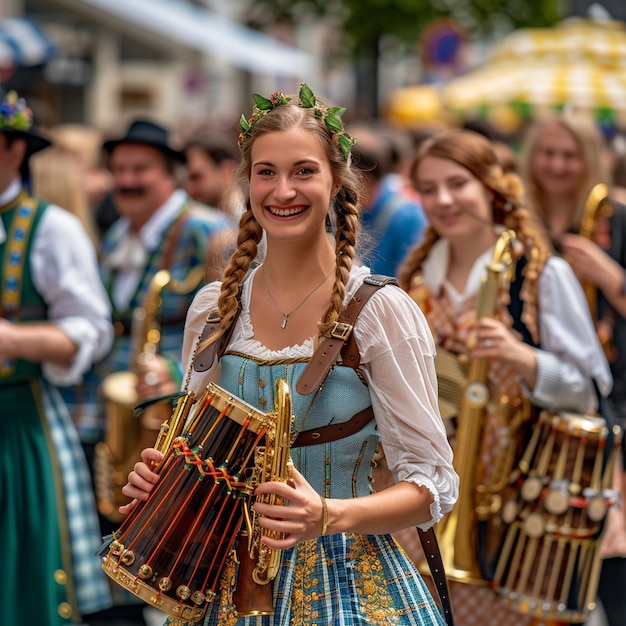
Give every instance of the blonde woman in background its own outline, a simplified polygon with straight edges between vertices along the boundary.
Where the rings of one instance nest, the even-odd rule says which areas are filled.
[[[55,127],[51,132],[55,139],[55,145],[74,160],[74,166],[78,168],[87,199],[87,203],[96,229],[97,236],[101,237],[108,228],[119,216],[117,209],[112,199],[113,179],[107,166],[104,154],[102,150],[103,134],[99,129],[88,125],[78,124],[63,124]]]
[[[615,415],[622,425],[626,425],[626,319],[619,310],[624,284],[623,272],[626,267],[626,207],[611,196],[600,206],[597,201],[588,202],[592,189],[598,184],[605,184],[611,190],[611,180],[607,147],[595,122],[582,114],[566,113],[559,116],[535,123],[525,137],[521,168],[528,194],[527,203],[543,220],[557,248],[570,263],[579,280],[589,287],[592,298],[588,298],[599,335],[608,355],[614,380],[614,387],[609,399]],[[610,510],[607,530],[603,543],[604,565],[599,587],[599,594],[610,626],[622,626],[626,621],[626,597],[623,593],[623,582],[626,575],[626,517],[622,506]],[[583,223],[585,217],[591,219],[595,233],[590,238]],[[624,476],[621,472],[616,478],[618,490]],[[601,214],[608,207],[610,215]]]
[[[103,141],[103,133],[91,126],[76,124],[58,125],[52,132],[55,139],[55,144],[69,156],[73,158],[79,166],[89,207],[94,207],[103,201],[112,188],[112,177],[104,162],[101,146]]]

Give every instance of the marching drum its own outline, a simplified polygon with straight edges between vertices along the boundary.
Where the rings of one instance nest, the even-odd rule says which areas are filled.
[[[495,569],[494,587],[514,609],[540,618],[569,622],[584,621],[594,607],[601,564],[600,555],[600,540],[608,508],[615,501],[611,489],[615,460],[613,439],[617,434],[610,431],[604,419],[598,416],[562,413],[558,414],[543,411],[533,429],[528,445],[509,482],[511,496],[503,505],[501,515],[505,527],[504,538]]]
[[[139,503],[128,516],[113,538],[103,559],[103,569],[116,582],[151,605],[184,622],[196,622],[202,619],[210,603],[214,600],[222,573],[242,523],[244,501],[252,492],[259,476],[255,466],[255,456],[273,431],[276,414],[264,414],[212,383],[200,398],[190,419],[185,419],[190,411],[189,395],[182,398],[176,410],[187,424],[178,436],[167,432],[170,442],[156,471],[161,477],[147,500]]]

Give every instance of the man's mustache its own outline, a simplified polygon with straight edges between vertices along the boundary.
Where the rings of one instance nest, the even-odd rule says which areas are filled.
[[[116,190],[116,195],[123,197],[138,197],[142,196],[146,194],[146,187],[118,187]]]

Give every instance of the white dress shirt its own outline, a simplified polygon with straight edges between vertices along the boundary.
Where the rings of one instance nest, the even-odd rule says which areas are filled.
[[[531,402],[543,408],[557,411],[566,409],[584,412],[592,408],[597,408],[597,398],[591,381],[594,377],[602,393],[607,395],[612,387],[612,375],[596,334],[583,291],[569,264],[561,257],[553,256],[547,259],[538,281],[538,324],[541,347],[536,353],[537,363],[537,380],[533,390],[524,389]],[[455,307],[459,309],[478,295],[486,267],[493,257],[493,248],[488,250],[476,260],[471,270],[464,293],[459,293],[446,279],[449,260],[449,242],[443,238],[436,241],[423,264],[423,276],[425,285],[435,294],[444,285]]]
[[[53,363],[42,362],[43,374],[53,383],[61,386],[81,383],[83,374],[91,367],[93,362],[103,357],[110,349],[113,339],[110,303],[101,281],[94,247],[78,218],[66,210],[54,205],[49,205],[39,223],[31,249],[30,263],[34,285],[48,306],[48,320],[63,330],[76,345],[78,349],[70,365],[66,368]],[[14,180],[0,196],[0,206],[9,203],[21,192],[22,186],[20,180]],[[6,242],[6,233],[0,220],[0,244]]]
[[[115,226],[117,230],[118,244],[115,248],[103,261],[103,265],[117,270],[112,288],[112,298],[116,308],[122,310],[127,307],[135,292],[143,274],[151,252],[157,249],[160,244],[164,231],[175,220],[187,198],[185,191],[180,189],[175,191],[162,206],[158,208],[138,232],[134,233],[131,229],[129,220],[121,216]]]

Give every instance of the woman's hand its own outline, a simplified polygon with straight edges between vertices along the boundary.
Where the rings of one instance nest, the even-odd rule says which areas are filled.
[[[626,276],[625,269],[599,246],[593,242],[580,236],[567,234],[562,237],[562,249],[579,280],[588,282],[601,291],[611,304],[621,316],[626,316],[626,295],[625,284]]]
[[[470,353],[470,358],[480,358],[495,359],[508,364],[520,374],[529,388],[533,390],[536,380],[536,360],[535,349],[517,338],[509,328],[500,320],[486,317],[478,320],[476,328],[476,346]]]
[[[617,275],[621,277],[621,284],[623,284],[623,278],[619,267],[607,253],[594,242],[582,236],[573,234],[563,234],[559,242],[564,256],[571,266],[579,281],[588,281],[601,289],[612,283],[616,285],[620,284],[619,280],[615,281],[610,278],[614,267]]]
[[[119,507],[119,512],[125,515],[131,512],[139,501],[145,501],[159,479],[159,475],[155,474],[152,470],[161,461],[163,457],[162,453],[153,448],[147,448],[142,451],[142,461],[135,464],[134,469],[129,473],[128,482],[122,489],[123,494],[133,499],[130,503]]]
[[[291,466],[291,480],[287,482],[272,481],[259,484],[254,492],[257,497],[267,494],[274,494],[284,499],[285,503],[272,505],[257,500],[253,508],[259,516],[258,521],[260,527],[286,534],[284,539],[276,539],[264,536],[261,541],[270,548],[279,549],[287,549],[304,540],[317,538],[321,535],[323,520],[323,508],[321,496],[316,492],[295,467]]]
[[[172,378],[166,361],[162,356],[143,353],[138,360],[137,371],[138,369],[138,379],[136,388],[139,401],[158,396],[172,394],[178,391],[178,386]]]
[[[503,322],[498,319],[488,318],[482,318],[477,321],[475,339],[475,345],[470,354],[471,358],[489,358],[501,360],[508,362],[514,362],[523,344],[511,331]]]

